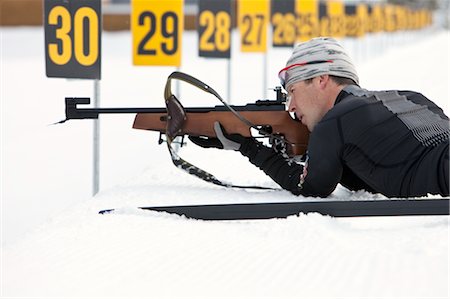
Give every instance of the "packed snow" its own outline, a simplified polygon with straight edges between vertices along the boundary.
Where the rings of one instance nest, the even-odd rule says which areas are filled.
[[[314,214],[292,216],[286,219],[247,221],[203,221],[162,213],[137,210],[137,206],[161,205],[307,201],[313,199],[293,196],[288,191],[260,191],[225,189],[199,180],[173,167],[165,145],[157,145],[158,133],[130,129],[134,115],[101,116],[100,193],[91,197],[92,163],[92,120],[70,121],[61,125],[50,125],[64,118],[64,96],[93,97],[93,82],[88,80],[49,79],[45,77],[44,34],[41,28],[4,28],[0,30],[1,52],[1,234],[1,296],[6,298],[19,297],[141,297],[244,298],[382,297],[447,298],[449,294],[449,216],[406,217],[336,218]],[[371,36],[363,39],[342,41],[356,61],[362,87],[369,89],[409,89],[419,91],[437,103],[450,115],[450,31],[430,29],[421,32]],[[137,67],[132,65],[130,32],[110,33],[104,32],[100,107],[162,107],[164,82],[174,67]],[[234,35],[231,68],[231,94],[228,100],[233,104],[245,104],[264,97],[273,97],[272,92],[264,90],[262,64],[268,60],[266,79],[270,88],[278,85],[276,74],[290,55],[290,49],[270,49],[267,55],[239,53],[238,36]],[[268,177],[235,152],[201,149],[189,143],[178,152],[184,158],[228,182],[277,187]],[[181,70],[203,80],[223,95],[227,95],[228,61],[198,58],[196,33],[186,32],[183,38],[183,54]],[[182,83],[177,90],[184,106],[213,106],[219,104],[215,99]],[[362,192],[351,192],[339,186],[329,200],[384,200],[384,196]],[[120,208],[116,214],[98,215],[100,209]]]

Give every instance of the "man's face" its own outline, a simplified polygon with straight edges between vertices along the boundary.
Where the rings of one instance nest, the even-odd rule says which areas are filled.
[[[288,110],[295,113],[299,120],[307,127],[310,132],[314,129],[315,125],[320,121],[329,109],[325,104],[323,97],[323,93],[321,81],[321,77],[316,77],[310,82],[304,81],[300,81],[289,86],[287,89],[290,100],[288,106]]]

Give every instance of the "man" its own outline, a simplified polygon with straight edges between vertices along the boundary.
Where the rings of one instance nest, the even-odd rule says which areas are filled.
[[[288,101],[286,105],[311,132],[305,166],[294,163],[272,149],[264,146],[252,138],[246,138],[237,134],[228,135],[218,123],[214,124],[217,138],[206,139],[195,137],[189,137],[193,142],[203,147],[214,147],[238,150],[282,187],[297,195],[326,197],[331,194],[339,183],[351,190],[363,190],[391,197],[413,197],[431,194],[449,195],[449,119],[438,106],[419,93],[411,91],[369,91],[359,87],[359,80],[354,66],[344,49],[333,38],[316,38],[296,46],[286,66],[278,73],[283,86],[288,93]]]

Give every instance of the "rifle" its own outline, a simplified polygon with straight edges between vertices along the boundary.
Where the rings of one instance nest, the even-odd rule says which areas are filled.
[[[173,72],[168,78],[164,93],[166,107],[160,108],[79,108],[78,105],[90,105],[90,98],[65,98],[66,121],[72,119],[97,119],[100,114],[113,114],[136,113],[133,128],[154,131],[161,133],[158,141],[159,145],[164,142],[162,135],[166,136],[166,142],[174,164],[188,172],[205,180],[222,186],[248,188],[261,188],[252,186],[240,186],[223,183],[212,175],[195,166],[179,157],[172,144],[177,136],[183,137],[187,135],[193,136],[216,137],[214,129],[214,122],[219,121],[228,134],[240,134],[246,137],[252,137],[251,129],[255,129],[262,138],[267,138],[274,149],[289,157],[303,155],[306,151],[309,135],[307,128],[294,118],[285,110],[286,94],[282,92],[281,87],[275,88],[276,100],[259,100],[254,103],[241,106],[228,105],[213,88],[191,76],[180,72]],[[184,108],[176,97],[171,92],[171,79],[182,80],[215,96],[224,104],[211,107]],[[183,146],[183,139],[180,145]]]

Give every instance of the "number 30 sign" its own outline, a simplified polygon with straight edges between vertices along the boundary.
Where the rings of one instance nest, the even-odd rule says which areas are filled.
[[[100,79],[101,75],[101,0],[45,0],[45,13],[44,17],[45,31],[46,73],[48,77]]]

